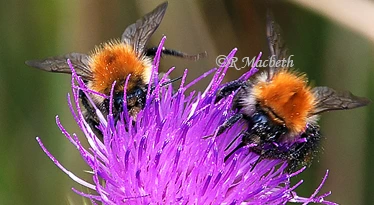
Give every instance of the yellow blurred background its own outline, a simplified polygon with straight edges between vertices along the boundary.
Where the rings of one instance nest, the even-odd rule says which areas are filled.
[[[69,111],[66,100],[66,95],[70,90],[70,76],[39,71],[28,67],[24,64],[25,60],[76,52],[88,53],[95,45],[114,38],[119,38],[126,27],[157,6],[163,1],[140,0],[136,1],[73,0],[34,0],[24,1],[20,0],[6,1],[1,1],[0,17],[0,129],[1,133],[0,154],[0,204],[83,204],[83,199],[71,191],[72,186],[83,191],[88,191],[75,183],[54,165],[42,151],[34,138],[39,135],[47,147],[62,164],[77,175],[90,180],[90,175],[82,171],[87,169],[77,150],[64,138],[55,123],[55,115],[59,115],[67,130],[81,134]],[[172,66],[177,66],[172,77],[179,77],[185,68],[189,69],[189,81],[216,66],[215,60],[218,55],[227,55],[235,46],[239,49],[237,55],[239,59],[246,57],[252,58],[262,51],[266,57],[268,53],[265,32],[265,22],[266,8],[271,7],[277,20],[281,26],[296,68],[308,74],[313,85],[325,85],[338,90],[349,90],[358,95],[374,99],[374,1],[337,2],[296,0],[292,1],[253,1],[237,0],[233,1],[213,0],[202,1],[193,0],[189,1],[170,1],[168,9],[161,25],[152,38],[148,46],[156,46],[163,35],[167,36],[166,47],[190,53],[208,52],[209,57],[196,62],[165,56],[160,67],[165,71]],[[322,131],[325,137],[320,155],[313,165],[295,180],[306,180],[297,190],[301,195],[310,196],[320,182],[326,170],[330,169],[330,174],[322,192],[332,190],[332,194],[328,199],[341,204],[374,204],[374,198],[374,162],[371,158],[374,154],[373,124],[374,105],[355,110],[325,113],[320,122]],[[233,68],[228,71],[226,80],[237,78],[245,69],[239,71]],[[204,80],[194,88],[201,91],[209,80]]]

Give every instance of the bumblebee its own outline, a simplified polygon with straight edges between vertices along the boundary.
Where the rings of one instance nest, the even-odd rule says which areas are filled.
[[[220,135],[240,120],[244,120],[246,127],[244,131],[236,138],[242,137],[240,142],[234,149],[232,145],[235,140],[225,149],[232,150],[225,156],[225,162],[239,149],[247,145],[251,151],[259,155],[258,160],[253,164],[252,170],[257,163],[264,159],[277,159],[286,160],[288,163],[287,171],[292,172],[301,165],[308,166],[317,153],[321,139],[320,127],[317,123],[319,114],[327,111],[351,109],[368,105],[370,100],[363,97],[358,97],[347,91],[343,92],[339,92],[329,87],[315,87],[313,88],[308,85],[306,75],[299,72],[293,69],[280,67],[269,67],[269,69],[246,81],[237,80],[229,83],[219,90],[216,97],[216,102],[236,91],[232,108],[238,111],[217,129],[216,135]],[[278,60],[288,59],[288,52],[284,42],[280,35],[281,31],[280,27],[273,19],[272,13],[268,10],[267,17],[267,37],[270,54]]]
[[[126,78],[131,74],[126,91],[127,108],[130,115],[135,119],[138,112],[144,107],[147,90],[151,77],[152,61],[158,47],[146,49],[146,45],[148,41],[160,24],[167,9],[168,3],[165,2],[137,21],[126,28],[122,35],[120,40],[113,40],[96,47],[89,55],[78,53],[70,53],[66,55],[37,60],[30,60],[25,62],[28,65],[45,71],[71,74],[71,70],[67,63],[67,59],[71,60],[76,72],[82,79],[89,89],[109,96],[113,82],[116,81],[114,92],[114,104],[113,113],[117,119],[123,109],[124,85]],[[80,91],[80,98],[85,110],[84,114],[86,120],[99,135],[100,131],[96,128],[99,122],[93,107],[88,101],[87,95],[82,91]],[[205,57],[206,53],[202,53],[195,55],[189,55],[179,51],[163,48],[162,54],[194,60]],[[89,94],[100,111],[106,116],[109,111],[109,100],[97,95]]]

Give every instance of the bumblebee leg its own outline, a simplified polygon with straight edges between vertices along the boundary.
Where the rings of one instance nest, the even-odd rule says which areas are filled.
[[[95,114],[95,110],[94,109],[90,104],[88,101],[86,94],[81,90],[79,90],[79,97],[81,100],[82,105],[84,106],[88,114],[91,115]]]
[[[246,139],[251,135],[245,130],[246,131],[243,131],[226,147],[225,152],[230,146],[231,148],[231,146],[238,137],[242,135],[242,138],[240,143],[224,158],[224,161],[228,161],[226,160],[229,159],[231,155],[237,151],[239,149],[249,144],[248,140],[243,140]]]
[[[162,54],[167,55],[183,58],[191,60],[195,60],[196,61],[207,56],[207,53],[205,52],[193,55],[187,54],[183,52],[171,49],[168,49],[164,47],[162,49]],[[157,51],[158,47],[155,47],[147,49],[146,54],[146,56],[155,56],[155,55]]]
[[[246,143],[242,142],[240,143],[239,144],[239,145],[232,150],[229,154],[225,156],[224,161],[225,163],[232,155],[233,154],[238,150],[246,145]]]
[[[219,126],[215,133],[216,134],[209,135],[202,138],[205,139],[215,136],[214,135],[218,136],[220,135],[228,129],[232,127],[236,122],[243,118],[243,114],[239,113],[237,113],[231,117],[225,122],[221,125]]]
[[[96,116],[96,113],[94,109],[90,104],[88,101],[86,94],[81,90],[79,90],[79,96],[81,100],[81,102],[85,109],[85,111],[83,114],[86,121],[90,126],[93,131],[94,131],[95,135],[101,139],[103,138],[102,132],[96,127],[99,125],[99,121]]]
[[[264,159],[265,159],[264,155],[262,154],[260,154],[258,158],[254,164],[252,166],[250,170],[250,172],[252,172],[257,164],[263,160]]]
[[[301,144],[297,144],[290,148],[289,156],[288,159],[288,163],[287,172],[294,172],[300,165],[303,166],[310,166],[313,159],[316,155],[317,155],[319,146],[321,139],[321,135],[318,126],[309,125],[306,130],[301,136],[301,137],[305,137],[307,141]]]
[[[228,129],[232,127],[235,123],[244,117],[243,114],[239,113],[236,114],[231,117],[225,122],[220,126],[219,127],[217,131],[217,136],[221,135],[224,132]]]
[[[222,88],[217,92],[215,102],[216,103],[221,100],[221,99],[226,97],[233,93],[235,91],[242,87],[244,84],[245,86],[245,81],[237,80],[233,81],[228,83]]]
[[[279,148],[274,147],[273,149],[265,150],[261,150],[261,152],[259,152],[253,151],[260,156],[258,158],[256,161],[252,166],[250,171],[254,171],[253,170],[259,162],[260,162],[264,159],[286,159],[283,151],[278,149]]]
[[[241,131],[234,139],[234,141],[233,139],[225,149],[226,152],[234,143],[241,135],[242,135],[247,131]]]

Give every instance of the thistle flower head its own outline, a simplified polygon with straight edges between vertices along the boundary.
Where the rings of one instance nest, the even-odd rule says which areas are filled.
[[[103,134],[103,142],[98,138],[84,119],[79,103],[79,90],[90,92],[73,70],[72,79],[73,95],[69,105],[75,119],[89,144],[88,148],[82,146],[76,134],[69,134],[63,127],[56,116],[57,124],[66,137],[78,150],[92,172],[92,182],[86,182],[75,175],[62,166],[45,147],[39,138],[37,139],[41,147],[57,166],[76,182],[92,190],[89,194],[73,189],[76,193],[88,198],[95,204],[99,203],[110,204],[284,204],[288,202],[335,204],[324,199],[329,193],[317,196],[321,185],[310,197],[299,197],[294,190],[302,181],[292,186],[289,179],[300,173],[303,169],[291,174],[286,173],[287,162],[279,160],[261,160],[252,171],[252,164],[258,159],[258,155],[252,153],[245,147],[237,151],[232,159],[225,162],[226,148],[240,133],[243,125],[238,123],[226,132],[218,136],[207,138],[205,137],[213,134],[219,126],[235,113],[231,108],[234,94],[214,104],[216,92],[220,87],[230,63],[224,63],[220,68],[211,70],[187,85],[186,82],[187,70],[185,71],[179,87],[175,93],[171,85],[160,86],[165,82],[172,69],[159,81],[158,76],[158,67],[161,49],[158,49],[153,66],[152,77],[147,94],[145,107],[138,115],[135,123],[126,123],[133,121],[125,109],[119,120],[115,120],[111,111],[108,116],[104,116],[96,109],[100,122],[99,128]],[[186,92],[195,82],[213,73],[213,77],[209,85],[204,92]],[[241,77],[242,81],[248,79],[257,69],[253,68]],[[228,56],[225,62],[230,62],[236,51],[235,48]],[[162,48],[165,38],[163,38],[158,48]],[[110,107],[114,104],[111,100]],[[326,175],[321,184],[325,181]]]

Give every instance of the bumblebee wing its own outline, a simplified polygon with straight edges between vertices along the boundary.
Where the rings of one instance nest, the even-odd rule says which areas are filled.
[[[151,12],[147,14],[142,18],[138,20],[133,24],[127,27],[123,34],[122,33],[121,41],[127,44],[132,45],[138,57],[142,56],[144,52],[146,44],[151,36],[159,26],[165,13],[168,3],[166,2],[157,7]]]
[[[360,107],[368,105],[371,101],[368,98],[355,96],[351,92],[347,91],[341,92],[335,91],[335,90],[328,87],[315,87],[312,91],[317,100],[317,102],[313,115],[332,110],[340,110],[351,109]]]
[[[267,13],[267,25],[266,32],[268,43],[269,51],[271,56],[269,57],[276,58],[273,60],[279,60],[286,59],[289,57],[288,53],[288,49],[286,46],[285,42],[281,36],[282,31],[278,23],[274,20],[274,16],[270,10],[268,10]],[[274,70],[275,68],[276,67],[272,67],[269,69]]]
[[[51,72],[64,73],[71,74],[71,69],[68,65],[67,63],[67,59],[70,59],[74,68],[78,75],[82,77],[83,79],[88,80],[92,79],[92,73],[88,65],[88,57],[86,54],[76,53],[71,53],[62,56],[50,57],[45,59],[29,60],[25,62],[28,66],[34,67],[45,71]]]

